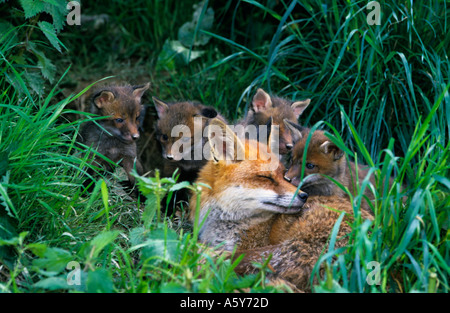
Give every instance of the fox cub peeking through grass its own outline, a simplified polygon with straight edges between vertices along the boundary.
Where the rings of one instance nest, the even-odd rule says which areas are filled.
[[[252,100],[252,105],[245,119],[242,123],[245,125],[253,125],[257,126],[264,125],[268,125],[271,120],[273,125],[278,125],[280,129],[279,132],[279,154],[284,155],[291,151],[294,146],[295,141],[290,131],[284,124],[283,120],[286,119],[297,124],[299,116],[300,116],[310,103],[310,99],[294,102],[268,94],[263,89],[259,88],[254,96]]]
[[[203,155],[203,148],[207,140],[203,136],[203,131],[213,117],[225,121],[225,120],[213,107],[190,101],[167,103],[153,96],[153,99],[158,117],[156,128],[156,138],[160,142],[162,150],[162,156],[164,160],[163,176],[171,176],[175,169],[179,167],[180,173],[180,180],[185,180],[193,182],[196,179],[199,169],[207,162]]]
[[[300,188],[311,195],[332,195],[344,198],[349,198],[349,195],[331,180],[323,175],[330,177],[345,186],[355,196],[358,192],[358,187],[366,177],[368,173],[367,167],[350,162],[344,157],[344,152],[326,137],[323,131],[317,130],[313,133],[309,143],[306,156],[303,183]],[[303,156],[309,131],[304,129],[302,134],[294,124],[286,123],[291,127],[291,131],[297,132],[297,136],[301,138],[296,144],[292,153],[292,161],[285,175],[285,179],[296,186],[300,184]],[[374,195],[367,186],[363,194],[370,200],[374,200]],[[363,210],[371,211],[370,206],[365,198],[361,201]],[[370,183],[375,186],[375,181],[374,176],[370,176]]]
[[[149,87],[149,82],[145,85],[141,86],[107,86],[99,88],[92,93],[90,112],[107,118],[86,122],[82,127],[80,131],[80,142],[89,147],[91,147],[104,156],[112,161],[121,165],[124,169],[128,176],[129,184],[134,187],[135,179],[130,173],[136,163],[136,171],[142,176],[142,166],[137,158],[136,141],[139,137],[139,128],[144,107],[141,103],[142,96]],[[111,164],[99,156],[95,156],[94,163],[107,169],[112,170]]]

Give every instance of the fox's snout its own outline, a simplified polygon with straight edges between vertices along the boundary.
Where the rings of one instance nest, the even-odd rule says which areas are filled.
[[[308,198],[308,194],[304,192],[300,192],[297,196],[299,197],[301,201],[305,203],[306,202]]]
[[[294,165],[284,174],[284,179],[289,182],[295,186],[298,186],[299,184],[299,177],[300,173],[298,172],[297,167],[298,166]]]
[[[132,125],[134,126],[122,127],[121,132],[121,137],[126,141],[136,141],[140,136],[137,126],[136,124],[136,126]]]

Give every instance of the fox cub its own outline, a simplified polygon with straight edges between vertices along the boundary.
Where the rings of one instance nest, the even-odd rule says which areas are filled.
[[[167,103],[153,96],[153,99],[158,117],[156,128],[156,137],[161,145],[164,162],[163,175],[170,176],[177,167],[180,171],[180,180],[187,180],[193,182],[196,178],[199,170],[206,162],[203,153],[203,148],[206,142],[203,136],[203,132],[211,119],[216,118],[225,121],[225,119],[217,112],[215,108],[198,103],[188,101],[182,102]]]
[[[126,172],[131,186],[135,185],[135,179],[130,173],[136,162],[136,169],[139,174],[142,174],[142,167],[139,161],[137,160],[136,141],[139,137],[139,126],[141,122],[141,115],[144,109],[143,105],[141,105],[141,98],[146,90],[149,88],[149,84],[141,86],[106,86],[96,90],[92,94],[90,112],[107,118],[87,122],[83,125],[80,131],[80,142],[95,149],[101,154],[116,163],[120,162],[120,164]],[[111,170],[111,164],[100,157],[96,156],[93,162],[99,165]]]
[[[290,130],[286,128],[286,127],[283,121],[285,119],[297,124],[299,116],[300,116],[310,103],[310,99],[294,102],[268,94],[263,89],[259,88],[254,96],[252,100],[252,106],[243,122],[244,125],[254,125],[256,126],[273,124],[279,126],[279,153],[283,155],[287,154],[294,146],[294,139],[291,134]]]
[[[348,162],[344,156],[344,152],[340,149],[324,135],[323,131],[317,130],[313,133],[309,143],[306,156],[303,183],[301,187],[304,191],[311,195],[332,195],[343,198],[349,198],[348,194],[332,181],[323,175],[327,175],[343,185],[354,195],[358,192],[357,185],[361,185],[362,181],[367,175],[368,169],[361,165],[356,166],[354,162]],[[288,170],[285,175],[285,179],[296,186],[299,186],[302,167],[303,154],[309,132],[304,130],[303,137],[301,132],[297,133],[301,140],[296,143],[292,153],[292,162]],[[367,187],[364,193],[369,200],[374,200],[374,196]],[[366,198],[362,202],[362,208],[370,212],[370,206]],[[371,184],[375,185],[374,177],[372,175],[370,179]],[[295,132],[295,128],[291,123],[292,131]]]
[[[232,250],[237,243],[238,246],[253,247],[260,246],[270,242],[267,233],[270,225],[278,214],[299,214],[309,195],[301,191],[296,195],[297,188],[283,179],[284,168],[275,154],[271,153],[270,148],[254,140],[241,141],[231,129],[221,121],[217,119],[212,119],[208,129],[208,137],[211,150],[212,158],[200,171],[197,183],[203,183],[208,185],[212,188],[201,188],[199,212],[196,212],[196,197],[191,197],[190,209],[190,219],[194,224],[197,213],[200,221],[206,219],[199,233],[200,240],[215,245],[224,242],[225,250]],[[251,231],[252,237],[246,234]]]

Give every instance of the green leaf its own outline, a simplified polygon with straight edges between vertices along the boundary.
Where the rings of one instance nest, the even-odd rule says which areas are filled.
[[[111,273],[105,269],[102,268],[88,273],[86,287],[88,293],[110,293],[114,291]]]
[[[65,24],[68,11],[67,8],[67,2],[65,1],[60,1],[46,0],[45,8],[45,12],[49,13],[52,17],[53,21],[53,25],[57,33],[62,30]]]
[[[104,231],[91,240],[90,244],[92,248],[91,252],[90,250],[90,255],[94,258],[98,256],[99,254],[107,245],[112,243],[117,237],[119,233],[119,231]]]
[[[59,276],[57,277],[50,277],[39,281],[33,285],[33,287],[38,288],[40,288],[53,291],[56,290],[67,289],[71,289],[74,287],[67,284],[67,280],[63,277]]]
[[[10,171],[8,171],[5,173],[7,174],[2,177],[2,181],[0,183],[0,210],[3,206],[7,214],[7,215],[13,218],[18,218],[17,212],[15,208],[13,203],[9,197],[7,190],[7,186],[5,186],[9,183]],[[2,213],[1,210],[0,213]]]
[[[167,40],[164,44],[161,52],[158,57],[157,66],[159,68],[175,69],[175,67],[179,65],[182,66],[186,65],[203,55],[206,51],[192,51],[184,46],[180,41],[174,40]]]
[[[53,83],[55,77],[56,71],[56,67],[49,59],[44,56],[37,56],[38,58],[38,65],[41,69],[41,72],[44,77],[51,83]]]
[[[43,21],[39,22],[38,21],[38,25],[41,30],[55,49],[62,53],[61,46],[62,44],[57,37],[56,32],[56,31],[53,25],[47,22]]]
[[[146,231],[142,228],[136,228],[131,232],[130,239],[133,245],[130,250],[131,251],[141,249],[142,255],[142,259],[154,264],[163,261],[176,261],[179,256],[177,253],[179,244],[178,235],[173,229],[157,229],[150,231]]]
[[[25,13],[25,18],[29,19],[39,13],[44,11],[45,4],[46,3],[40,0],[19,0],[20,3]]]
[[[156,209],[157,211],[159,207],[159,205],[157,202],[157,198],[155,194],[151,193],[151,194],[146,195],[145,208],[142,217],[143,224],[147,227],[150,225],[153,220],[156,213]]]
[[[184,181],[179,183],[178,183],[172,186],[169,190],[170,191],[177,191],[179,190],[187,187],[190,186],[190,182],[188,181]]]
[[[211,30],[213,26],[214,20],[214,12],[212,8],[204,9],[204,2],[200,2],[196,7],[195,12],[194,10],[192,21],[187,22],[181,26],[178,32],[178,38],[179,42],[186,47],[205,45],[211,40],[211,36],[203,33],[199,33],[199,30]]]
[[[59,273],[65,269],[68,263],[74,259],[71,253],[65,250],[58,248],[47,248],[44,253],[42,257],[33,261],[32,264],[36,267],[47,272],[50,272],[55,274]]]

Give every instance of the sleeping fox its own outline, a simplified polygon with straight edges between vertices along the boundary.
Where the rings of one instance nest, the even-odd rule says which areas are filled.
[[[271,224],[275,216],[280,213],[287,214],[299,214],[309,195],[301,191],[297,193],[297,188],[283,179],[284,168],[276,156],[262,143],[250,140],[242,142],[236,134],[226,125],[218,119],[212,119],[208,127],[208,142],[210,146],[212,155],[211,159],[200,171],[197,181],[209,185],[211,189],[203,188],[201,193],[199,217],[200,221],[207,217],[199,233],[200,240],[215,245],[224,242],[226,250],[232,250],[235,245],[249,247],[261,246],[270,241],[267,236],[259,234],[255,227],[267,228],[265,224]],[[196,197],[191,197],[190,212],[191,221],[194,222],[196,214]],[[268,170],[272,160],[276,160],[276,170]],[[246,239],[250,242],[245,243],[247,230],[256,235]],[[251,155],[256,155],[256,160],[251,159]],[[268,230],[261,230],[264,234]]]
[[[252,261],[261,261],[262,256],[273,255],[270,264],[274,269],[276,278],[282,278],[294,284],[303,291],[309,291],[309,277],[316,262],[327,243],[328,237],[340,213],[327,207],[348,213],[345,220],[350,220],[354,210],[347,200],[336,197],[311,197],[283,179],[284,167],[275,154],[271,153],[271,147],[261,148],[265,144],[250,140],[242,141],[221,121],[212,119],[208,129],[208,135],[212,158],[202,169],[196,182],[207,184],[212,188],[201,188],[199,207],[196,206],[197,200],[195,196],[191,197],[190,208],[190,220],[195,225],[200,225],[199,238],[202,242],[212,245],[223,244],[224,249],[231,251],[237,246],[238,250],[235,256],[245,253],[245,257],[236,270],[240,273],[253,272],[257,270],[253,265]],[[270,158],[276,158],[278,167],[272,171],[267,171],[267,166]],[[350,226],[343,222],[338,235],[343,236],[351,231]],[[252,152],[257,155],[256,160],[248,160]],[[345,241],[338,241],[337,246],[345,245]],[[371,217],[363,212],[362,217],[367,218]]]
[[[79,141],[85,145],[94,148],[98,152],[112,161],[121,165],[127,173],[129,181],[129,185],[134,186],[135,182],[135,178],[130,173],[136,163],[136,171],[142,176],[142,166],[137,158],[136,141],[140,136],[138,128],[141,122],[141,115],[144,109],[141,103],[141,99],[145,91],[149,88],[149,84],[141,86],[107,86],[99,88],[92,93],[90,112],[107,118],[84,123],[81,128]],[[110,163],[97,155],[94,159],[95,164],[111,170],[113,169]]]
[[[360,165],[356,166],[354,162],[348,162],[344,156],[344,152],[326,137],[323,131],[317,130],[313,133],[309,143],[305,161],[304,178],[301,187],[304,191],[311,195],[324,195],[328,196],[332,195],[349,199],[348,194],[332,181],[323,175],[330,177],[345,186],[354,195],[356,195],[358,188],[369,172],[367,166]],[[303,155],[309,131],[303,129],[303,134],[290,123],[287,123],[293,132],[297,132],[297,136],[302,139],[296,143],[292,153],[292,160],[288,170],[285,175],[285,179],[297,187],[300,183],[300,179],[302,167]],[[364,192],[365,198],[361,203],[363,210],[371,211],[368,200],[373,200],[374,196],[367,187]],[[370,176],[370,184],[375,185],[374,176]]]
[[[310,99],[294,102],[268,94],[263,89],[259,88],[254,96],[252,100],[252,106],[243,122],[244,125],[253,125],[258,126],[271,124],[279,126],[279,154],[285,155],[292,150],[295,141],[289,129],[287,129],[283,121],[285,119],[297,124],[299,116],[300,116],[310,103]]]

